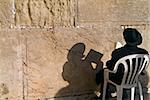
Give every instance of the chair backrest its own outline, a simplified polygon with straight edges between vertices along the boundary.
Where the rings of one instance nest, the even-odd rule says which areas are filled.
[[[124,73],[121,85],[124,87],[129,88],[130,88],[136,85],[136,84],[138,80],[139,74],[145,69],[146,69],[149,63],[149,55],[147,54],[134,54],[130,55],[123,57],[116,62],[114,69],[115,69],[117,70],[119,65],[121,64],[123,65],[125,70],[124,69]]]

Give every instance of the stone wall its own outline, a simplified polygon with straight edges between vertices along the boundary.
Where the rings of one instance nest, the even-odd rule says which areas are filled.
[[[149,0],[133,0],[135,1],[127,0],[78,0],[4,0],[0,0],[0,99],[3,100],[55,100],[59,99],[70,100],[91,100],[94,91],[96,87],[95,79],[95,75],[102,67],[106,67],[105,62],[110,59],[112,50],[114,50],[117,42],[124,44],[122,33],[124,28],[131,27],[137,28],[141,33],[143,37],[143,44],[140,46],[150,51],[150,47],[148,43],[150,42],[150,24],[149,20],[150,12]],[[141,76],[142,84],[145,88],[150,88],[150,83],[149,78],[150,72],[148,67],[147,75]],[[97,68],[95,67],[95,63],[97,64]]]

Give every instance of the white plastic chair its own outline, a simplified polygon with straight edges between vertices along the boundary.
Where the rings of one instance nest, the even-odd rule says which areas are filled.
[[[139,87],[140,99],[141,100],[143,100],[143,96],[141,83],[138,80],[138,78],[141,72],[145,69],[146,69],[149,63],[149,55],[145,54],[132,54],[134,55],[130,55],[123,57],[117,61],[114,67],[113,71],[111,71],[107,69],[104,70],[104,78],[103,95],[102,100],[105,100],[106,93],[107,83],[110,83],[116,86],[117,92],[117,100],[122,100],[123,90],[123,88],[130,89],[131,89],[131,100],[134,100],[135,87],[137,86]],[[123,64],[125,71],[124,69],[124,73],[122,81],[120,85],[119,85],[115,83],[109,79],[109,74],[112,73],[116,73],[119,65],[122,64]],[[133,62],[133,58],[135,62],[134,64]],[[128,62],[130,63],[127,63]],[[136,67],[133,67],[134,66]]]

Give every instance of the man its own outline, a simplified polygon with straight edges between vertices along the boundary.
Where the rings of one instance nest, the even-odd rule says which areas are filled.
[[[128,55],[135,54],[148,54],[148,52],[144,49],[138,47],[138,44],[139,46],[142,42],[142,37],[140,33],[136,29],[132,28],[127,28],[123,31],[123,35],[126,43],[123,47],[116,49],[112,52],[111,58],[110,60],[106,62],[106,65],[109,70],[113,70],[114,68],[115,63],[121,58]],[[109,76],[111,80],[119,85],[120,84],[121,84],[123,76],[124,71],[124,67],[121,65],[119,65],[117,72],[114,74],[110,74],[110,76]],[[114,87],[112,85],[108,85],[107,92],[108,93],[106,97],[110,97],[111,95],[109,94],[113,91],[115,91]],[[101,90],[100,92],[102,93],[103,81],[103,79],[101,79],[102,82],[100,83],[101,85]],[[100,73],[102,78],[103,75],[103,72]],[[109,89],[112,88],[114,89]]]
[[[106,65],[109,70],[113,70],[115,63],[121,58],[128,55],[135,54],[148,54],[148,52],[144,49],[138,47],[138,44],[139,46],[142,42],[142,37],[141,35],[136,29],[132,28],[126,28],[123,33],[124,38],[126,43],[127,44],[122,47],[117,49],[115,49],[112,53],[112,55],[111,60],[107,61]],[[110,75],[110,78],[115,82],[118,84],[120,84],[122,80],[124,69],[121,65],[118,68],[118,69],[117,73],[113,74]]]

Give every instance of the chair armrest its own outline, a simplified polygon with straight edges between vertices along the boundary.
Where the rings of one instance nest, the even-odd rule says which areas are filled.
[[[108,68],[104,68],[104,71],[107,72],[112,73],[116,73],[117,70],[116,69],[110,70]]]
[[[104,78],[106,78],[106,80],[109,80],[109,74],[112,73],[116,73],[116,71],[112,71],[107,68],[104,68]]]

